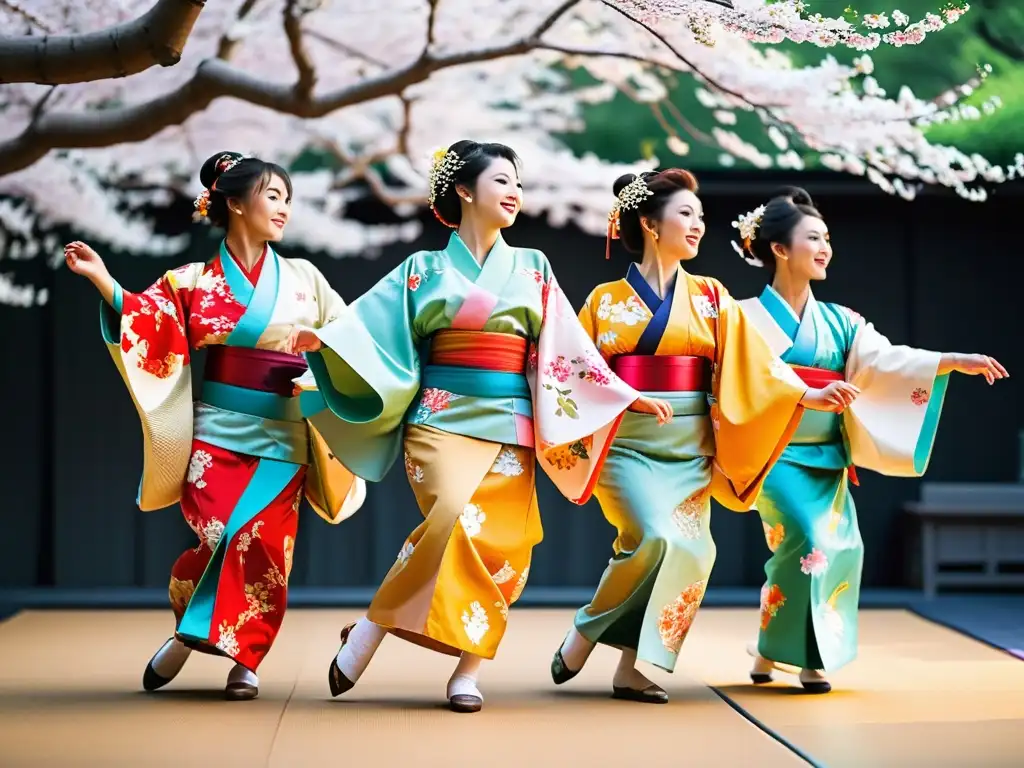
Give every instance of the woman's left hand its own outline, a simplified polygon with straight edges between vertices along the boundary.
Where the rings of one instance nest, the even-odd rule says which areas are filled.
[[[658,399],[641,396],[632,404],[631,409],[637,412],[655,415],[657,419],[657,424],[661,426],[671,421],[673,417],[673,410],[671,405],[666,401]]]
[[[1003,366],[998,361],[991,357],[979,354],[969,354],[965,355],[957,355],[954,366],[956,371],[969,375],[982,375],[990,385],[997,379],[1008,378],[1009,374]]]
[[[297,355],[307,352],[319,351],[322,347],[322,343],[313,329],[304,327],[296,326],[291,332],[286,343],[286,348],[289,353]]]

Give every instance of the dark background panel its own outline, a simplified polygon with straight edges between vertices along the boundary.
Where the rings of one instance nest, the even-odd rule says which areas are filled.
[[[41,261],[16,264],[20,281],[53,284],[47,304],[29,309],[0,308],[4,364],[0,384],[7,405],[5,458],[0,467],[8,548],[0,563],[0,586],[164,587],[171,564],[195,539],[176,509],[141,514],[134,505],[141,467],[141,434],[135,410],[99,337],[96,293],[82,280],[62,269],[52,272]],[[815,287],[819,299],[844,303],[864,315],[894,342],[935,349],[994,354],[1013,372],[1024,370],[1018,248],[1014,236],[1020,198],[997,196],[984,206],[932,195],[912,202],[824,186],[815,198],[832,231],[835,255],[827,283]],[[373,588],[391,565],[405,536],[421,519],[399,463],[380,484],[371,484],[364,508],[342,525],[328,526],[304,506],[297,546],[292,586]],[[1016,377],[989,389],[981,379],[959,376],[952,381],[928,476],[933,481],[1016,482],[1019,474],[1023,392]],[[609,557],[614,531],[602,518],[596,501],[581,507],[568,503],[542,475],[537,486],[546,537],[536,550],[531,573],[531,586],[588,587],[595,585]],[[866,545],[865,586],[903,587],[909,531],[899,510],[903,501],[916,497],[919,480],[887,478],[864,471],[855,495]],[[510,243],[545,250],[570,300],[579,307],[596,284],[621,277],[628,261],[618,245],[606,262],[603,240],[525,217],[506,235]],[[729,246],[732,219],[764,201],[762,188],[709,186],[703,194],[709,232],[691,271],[718,277],[738,299],[760,293],[765,274],[745,264]],[[730,587],[760,585],[766,550],[757,516],[735,514],[716,506],[712,526],[719,550],[712,585]],[[356,298],[414,249],[443,247],[448,233],[427,217],[420,241],[389,247],[374,258],[333,258],[282,246],[282,254],[311,258],[348,302]],[[127,289],[141,290],[167,269],[188,261],[208,259],[212,244],[199,237],[190,254],[174,259],[141,258],[119,253],[104,254],[112,272]],[[202,354],[193,359],[194,375],[201,375]]]

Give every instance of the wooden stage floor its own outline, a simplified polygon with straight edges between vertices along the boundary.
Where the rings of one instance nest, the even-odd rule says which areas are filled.
[[[468,717],[446,710],[443,690],[454,661],[389,637],[355,690],[335,701],[328,694],[326,673],[340,627],[358,613],[345,610],[291,610],[277,644],[260,670],[262,695],[254,702],[229,703],[220,699],[229,661],[194,653],[176,682],[154,695],[140,692],[144,664],[172,629],[169,611],[28,611],[0,624],[0,766],[188,767],[421,766],[560,766],[714,766],[772,768],[779,765],[976,767],[1024,765],[1024,662],[902,610],[864,611],[859,660],[833,676],[833,694],[809,697],[781,682],[760,689],[749,685],[747,647],[758,621],[755,610],[708,608],[697,617],[675,675],[643,669],[668,690],[673,700],[663,707],[612,701],[608,696],[617,652],[599,647],[581,676],[557,689],[547,674],[550,657],[568,629],[572,611],[514,609],[499,658],[483,667],[484,712]]]

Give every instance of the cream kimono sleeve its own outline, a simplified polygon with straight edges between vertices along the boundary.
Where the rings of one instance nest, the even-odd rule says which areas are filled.
[[[948,382],[948,375],[938,375],[941,353],[892,344],[869,323],[847,309],[853,321],[853,341],[847,356],[845,379],[862,390],[853,404],[844,412],[844,425],[849,443],[851,462],[856,466],[893,476],[921,476],[927,468],[935,438]]]
[[[366,482],[351,472],[331,450],[321,433],[310,422],[310,465],[305,482],[305,492],[307,500],[318,515],[329,523],[336,524],[350,517],[360,509],[366,497]],[[321,328],[337,320],[347,308],[345,302],[315,267],[307,262],[298,262],[307,275],[318,305],[317,328]],[[296,381],[306,390],[316,389],[314,377],[308,373]]]
[[[414,312],[409,283],[414,254],[316,332],[323,345],[322,351],[307,354],[307,360],[318,390],[302,392],[302,412],[341,463],[359,477],[376,483],[382,479],[400,452],[404,416],[420,387],[420,363],[413,326]]]
[[[712,494],[722,505],[734,511],[746,511],[752,508],[769,471],[781,454],[797,428],[804,408],[799,404],[808,388],[790,368],[773,354],[759,331],[725,289],[717,282],[712,285],[716,293],[718,311],[711,416],[716,442],[716,453],[712,476]]]
[[[539,336],[530,356],[527,374],[532,393],[536,450],[541,467],[564,496],[577,504],[584,504],[590,497],[622,416],[640,395],[611,372],[552,275],[548,273],[542,292],[543,317]]]
[[[140,294],[128,292],[115,285],[114,308],[102,301],[100,309],[101,331],[106,347],[128,389],[140,418],[144,445],[143,473],[136,502],[143,512],[169,507],[179,501],[188,468],[193,430],[193,413],[189,342],[187,331],[191,295],[205,265],[196,262],[165,273],[162,278]]]

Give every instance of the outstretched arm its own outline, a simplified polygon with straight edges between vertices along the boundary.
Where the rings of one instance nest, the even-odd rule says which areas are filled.
[[[1009,375],[1004,366],[992,357],[979,354],[943,353],[938,368],[938,375],[945,375],[955,371],[969,375],[983,375],[990,385],[997,379],[1008,378]]]

